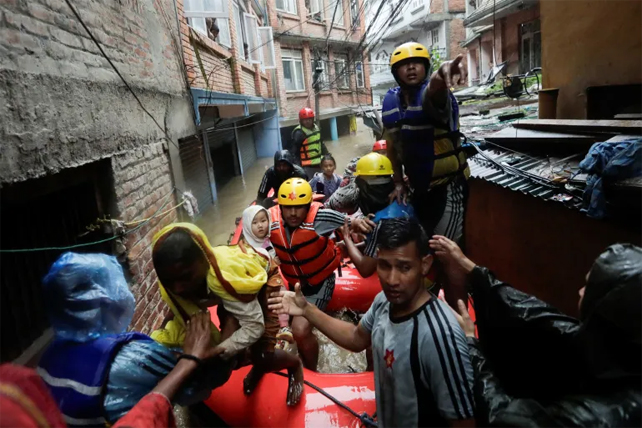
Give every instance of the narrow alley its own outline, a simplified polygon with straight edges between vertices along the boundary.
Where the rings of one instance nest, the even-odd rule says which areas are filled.
[[[273,165],[273,158],[260,158],[247,170],[243,176],[236,176],[218,190],[219,201],[216,205],[204,211],[202,217],[197,220],[197,224],[202,227],[213,245],[225,245],[235,228],[235,219],[240,217],[243,210],[256,198],[258,189],[266,169]],[[356,135],[348,135],[342,136],[336,141],[326,141],[325,143],[329,151],[335,158],[337,162],[337,174],[342,175],[343,171],[349,160],[355,157],[363,155],[371,151],[374,140],[373,132],[359,119],[357,123],[357,130]]]

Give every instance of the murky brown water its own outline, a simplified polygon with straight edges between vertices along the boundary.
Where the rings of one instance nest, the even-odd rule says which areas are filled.
[[[241,216],[243,211],[256,197],[259,185],[267,168],[273,165],[273,158],[259,158],[256,163],[246,171],[244,176],[235,177],[228,183],[218,190],[218,204],[206,212],[197,222],[204,231],[213,245],[224,245],[235,228],[235,219]],[[369,152],[374,142],[373,132],[358,119],[357,134],[353,136],[343,136],[337,141],[329,141],[325,144],[337,161],[337,173],[341,176],[348,161],[354,157],[363,155]]]
[[[253,166],[246,171],[244,176],[236,177],[218,191],[218,204],[204,213],[197,223],[204,231],[213,245],[225,245],[235,228],[235,219],[241,216],[243,211],[256,197],[259,185],[266,169],[273,165],[273,158],[260,158]],[[321,349],[318,370],[322,373],[348,373],[354,371],[360,372],[365,370],[366,365],[365,352],[354,354],[340,348],[319,332],[314,331],[319,339]],[[372,131],[358,119],[357,132],[355,136],[343,136],[337,141],[329,141],[325,143],[327,147],[337,161],[337,173],[341,176],[348,161],[357,156],[361,156],[370,152],[374,139]],[[348,320],[341,313],[336,316]]]

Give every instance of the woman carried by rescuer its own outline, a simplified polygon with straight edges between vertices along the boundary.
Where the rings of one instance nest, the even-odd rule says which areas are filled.
[[[243,387],[245,394],[251,394],[265,373],[276,372],[287,368],[289,382],[286,403],[290,406],[296,405],[300,400],[303,389],[303,368],[289,324],[290,317],[286,314],[278,315],[267,308],[267,297],[269,293],[285,290],[285,285],[278,268],[279,260],[269,240],[269,235],[271,221],[269,211],[258,205],[252,205],[244,210],[242,217],[242,224],[243,234],[239,246],[247,248],[248,245],[269,262],[266,268],[268,275],[267,283],[258,294],[258,300],[263,310],[265,329],[263,336],[250,348],[253,367],[244,380]]]

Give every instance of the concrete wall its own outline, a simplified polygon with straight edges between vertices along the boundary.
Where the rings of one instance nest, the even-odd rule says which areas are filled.
[[[0,129],[2,155],[0,159],[0,182],[13,182],[56,172],[63,168],[87,163],[139,145],[141,141],[151,143],[161,138],[162,132],[141,109],[74,17],[63,0],[35,0],[28,2],[4,2],[0,8],[3,22],[0,41],[0,115],[3,119]],[[176,139],[192,131],[190,105],[185,96],[185,83],[178,58],[172,45],[172,31],[176,31],[175,20],[164,21],[159,7],[172,17],[173,1],[165,0],[149,5],[145,2],[120,2],[114,1],[91,2],[78,5],[79,12],[111,58],[156,120],[161,124],[173,115],[175,127],[167,131]]]
[[[545,1],[540,4],[541,16],[543,84],[544,88],[560,88],[557,109],[557,118],[586,118],[586,88],[590,86],[642,83],[642,1],[587,1]]]
[[[174,148],[164,140],[164,133],[141,108],[88,36],[63,0],[14,1],[0,3],[0,142],[0,182],[4,185],[46,176],[101,159],[110,159],[115,206],[109,212],[112,217],[130,222],[149,217],[160,207],[161,199],[168,202],[167,209],[177,204],[172,192],[174,184],[170,169],[170,153]],[[187,94],[179,46],[173,0],[159,0],[154,2],[105,0],[73,3],[81,16],[147,109],[173,141],[195,132],[192,105]],[[160,306],[149,246],[153,235],[160,227],[176,218],[176,212],[154,221],[126,237],[126,258],[133,277],[132,288],[137,300],[134,328],[147,331],[157,326],[165,311]]]

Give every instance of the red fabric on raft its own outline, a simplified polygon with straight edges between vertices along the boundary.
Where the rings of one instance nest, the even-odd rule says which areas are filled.
[[[47,386],[37,373],[32,369],[11,364],[0,365],[0,428],[63,428],[67,426],[60,411],[51,395]],[[151,393],[144,397],[122,418],[114,424],[112,428],[176,428],[176,424],[171,403],[163,394]]]
[[[114,424],[112,428],[156,428],[165,427],[176,428],[176,424],[171,403],[164,395],[156,393],[150,393],[144,397],[123,417]]]
[[[0,368],[0,427],[4,428],[27,427],[66,427],[66,424],[47,386],[37,373],[32,369],[11,364],[3,364]]]

